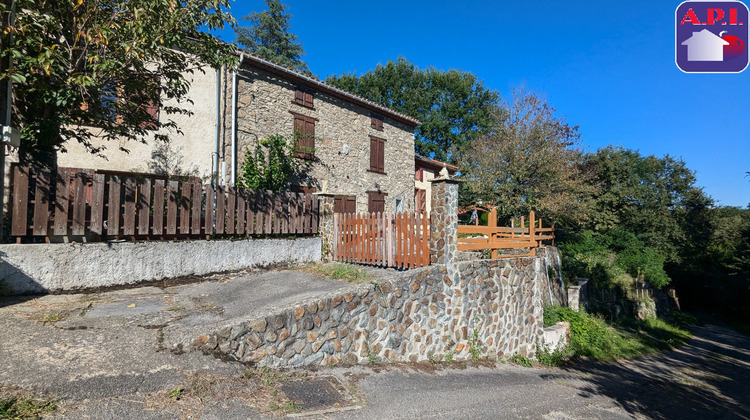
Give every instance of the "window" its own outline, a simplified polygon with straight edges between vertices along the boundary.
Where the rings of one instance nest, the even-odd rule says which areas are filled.
[[[384,156],[385,140],[381,138],[370,136],[370,167],[369,171],[378,173],[385,174],[384,167]]]
[[[312,92],[299,87],[297,87],[295,91],[295,97],[293,103],[309,108],[314,108],[314,102],[313,104],[314,95]]]
[[[426,190],[422,189],[415,189],[415,208],[418,213],[422,213],[426,212]]]
[[[334,212],[337,213],[348,213],[346,214],[356,213],[356,196],[336,195],[334,197]]]
[[[140,120],[139,127],[148,130],[154,130],[158,129],[159,114],[160,108],[158,101],[159,95],[159,78],[152,76],[134,74],[135,78],[130,78],[122,83],[115,80],[108,82],[102,86],[99,92],[98,101],[84,102],[81,106],[82,110],[94,114],[100,121],[118,124],[128,124],[128,115],[132,115],[135,119]],[[137,111],[129,114],[122,114],[118,111],[128,108],[127,103],[138,103]]]
[[[424,181],[424,169],[422,168],[420,168],[416,170],[415,175],[415,180],[418,181]]]
[[[378,212],[383,213],[385,210],[385,200],[388,193],[384,193],[375,191],[370,191],[372,192],[367,192],[368,196],[368,213],[376,213]]]
[[[378,114],[372,113],[371,116],[371,128],[372,128],[379,131],[383,131],[383,124],[384,120],[383,116]]]
[[[294,113],[294,133],[293,133],[296,143],[297,157],[305,159],[314,159],[315,139],[315,119]]]

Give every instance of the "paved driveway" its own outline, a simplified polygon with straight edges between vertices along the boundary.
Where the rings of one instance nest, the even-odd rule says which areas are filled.
[[[58,399],[60,406],[54,416],[69,418],[193,418],[218,419],[273,418],[301,408],[300,414],[315,418],[536,418],[559,419],[592,418],[750,418],[750,339],[712,321],[695,329],[696,339],[679,350],[636,361],[610,364],[586,363],[564,369],[532,369],[500,364],[478,363],[391,365],[274,372],[245,366],[194,352],[182,353],[174,345],[226,322],[234,322],[325,293],[346,289],[348,284],[297,271],[282,271],[217,276],[197,284],[167,287],[148,287],[89,295],[66,295],[0,300],[0,394],[30,394]],[[327,411],[306,412],[303,401],[290,406],[283,390],[288,384],[300,384],[322,377],[334,384],[340,400]]]

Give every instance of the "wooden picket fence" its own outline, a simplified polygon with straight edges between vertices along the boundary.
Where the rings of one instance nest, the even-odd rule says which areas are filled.
[[[430,262],[429,247],[429,238],[430,222],[425,213],[386,213],[334,214],[334,230],[333,251],[334,259],[338,261],[404,269],[428,266]]]
[[[541,219],[536,219],[533,211],[529,213],[528,223],[521,217],[521,227],[516,227],[512,221],[511,227],[498,227],[496,209],[492,209],[488,217],[488,226],[472,225],[458,225],[458,251],[465,251],[481,250],[488,249],[492,250],[491,258],[529,256],[535,256],[535,248],[541,246],[543,241],[551,241],[554,245],[554,227],[543,229]],[[530,252],[523,254],[501,255],[497,250],[506,249],[522,249],[527,247]]]
[[[15,163],[11,169],[11,235],[19,242],[42,238],[49,241],[51,237],[84,237],[88,241],[107,240],[121,238],[144,240],[157,239],[184,239],[225,235],[279,235],[318,234],[318,202],[316,196],[293,193],[273,193],[269,191],[238,190],[201,184],[200,179],[170,180],[156,175],[99,173],[93,170],[58,168],[55,174],[35,171]]]

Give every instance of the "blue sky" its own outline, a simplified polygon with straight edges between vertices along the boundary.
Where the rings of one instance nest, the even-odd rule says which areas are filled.
[[[508,97],[511,88],[521,85],[544,94],[552,106],[573,125],[579,125],[584,147],[591,151],[610,144],[638,150],[643,154],[670,155],[682,158],[696,173],[699,185],[720,204],[746,207],[750,202],[750,178],[744,175],[750,168],[750,69],[740,74],[684,74],[676,66],[674,60],[674,18],[679,1],[588,2],[520,1],[510,3],[497,1],[401,1],[383,0],[376,2],[286,0],[291,16],[291,31],[299,37],[306,52],[305,59],[313,73],[320,77],[347,72],[363,73],[388,60],[403,56],[421,68],[458,69],[475,73],[489,87]],[[265,7],[262,1],[241,1],[232,3],[232,12],[238,20],[252,11],[262,11]],[[225,31],[221,36],[228,41],[235,40],[232,31]]]

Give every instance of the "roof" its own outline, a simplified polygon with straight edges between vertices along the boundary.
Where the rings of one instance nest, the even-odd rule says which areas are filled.
[[[458,166],[453,165],[440,161],[415,154],[415,164],[420,165],[426,168],[440,171],[442,168],[446,168],[449,172],[449,174],[453,174],[459,170]]]
[[[242,54],[243,62],[266,71],[279,75],[287,79],[304,86],[326,94],[361,106],[372,111],[391,118],[413,127],[415,127],[420,124],[420,120],[390,109],[360,96],[353,94],[312,77],[259,57],[247,52],[239,51],[238,54]]]

